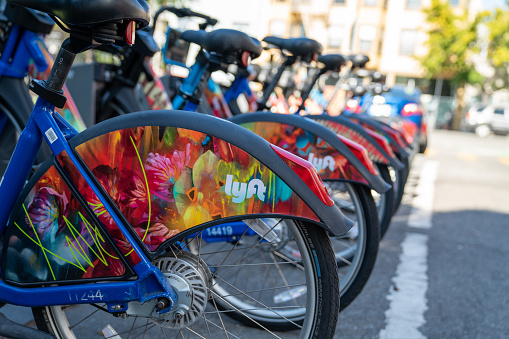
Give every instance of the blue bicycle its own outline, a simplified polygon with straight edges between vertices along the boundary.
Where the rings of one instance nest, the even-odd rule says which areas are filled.
[[[302,337],[333,338],[339,308],[338,277],[328,233],[338,236],[347,233],[349,222],[334,205],[312,165],[269,143],[241,127],[219,119],[189,112],[169,111],[139,112],[109,120],[79,133],[54,110],[66,103],[62,88],[76,54],[103,44],[134,44],[135,30],[148,24],[148,5],[140,0],[95,1],[9,0],[5,14],[20,33],[32,30],[24,6],[47,13],[71,36],[63,43],[47,81],[33,80],[30,87],[39,97],[0,183],[0,231],[4,238],[1,267],[0,302],[32,307],[39,331],[10,323],[1,327],[0,336],[46,338],[45,332],[59,338],[84,338],[101,333],[106,337],[147,335],[197,335],[202,337],[267,335],[276,330],[292,328]],[[239,39],[234,52],[217,40],[215,57],[242,62],[247,54],[255,58],[262,50],[255,41]],[[226,320],[218,302],[259,328],[250,332]],[[43,138],[53,153],[26,183]],[[19,36],[11,33],[7,38],[1,56],[13,70],[16,65],[16,55],[8,55]],[[284,258],[278,250],[287,246],[296,249],[297,259]],[[228,227],[229,223],[242,220],[250,227]]]

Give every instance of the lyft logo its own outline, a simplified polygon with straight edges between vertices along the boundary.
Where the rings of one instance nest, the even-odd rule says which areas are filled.
[[[310,153],[308,159],[309,162],[312,163],[315,168],[316,168],[317,172],[321,172],[321,171],[326,169],[328,167],[330,171],[334,171],[334,167],[335,161],[333,157],[328,155],[323,158],[318,158],[312,153]]]
[[[233,175],[228,174],[225,185],[225,193],[229,196],[233,196],[232,202],[236,203],[240,203],[256,194],[259,199],[263,201],[265,200],[266,187],[263,182],[259,179],[254,179],[250,180],[248,184],[244,183],[240,183],[236,181],[233,181]]]

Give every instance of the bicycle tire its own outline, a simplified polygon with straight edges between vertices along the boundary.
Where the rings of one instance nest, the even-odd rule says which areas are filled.
[[[234,318],[243,323],[261,328],[265,327],[269,331],[283,330],[301,328],[302,332],[300,338],[333,338],[339,311],[338,275],[329,238],[324,230],[315,226],[299,221],[294,221],[290,226],[303,258],[302,264],[306,272],[306,282],[307,292],[305,296],[307,307],[311,301],[312,305],[303,310],[302,317],[286,320],[281,315],[294,313],[293,308],[283,309],[277,308],[275,319],[278,319],[277,324],[265,322],[254,315],[248,310],[234,312]],[[33,308],[33,315],[38,328],[42,331],[52,334],[57,338],[78,338],[84,336],[83,329],[88,332],[94,323],[99,331],[106,324],[113,324],[112,328],[129,328],[118,323],[127,320],[112,317],[98,321],[93,315],[85,315],[78,308],[84,308],[89,306],[80,305],[71,307],[59,306]],[[81,321],[77,327],[69,324],[76,321],[72,318],[77,314],[84,316],[82,321],[90,320],[91,324],[86,325]],[[225,329],[228,333],[242,337],[246,329],[240,329],[240,333],[235,334],[231,331],[239,331],[238,325],[233,324],[232,328]],[[192,331],[196,332],[204,330],[198,322],[193,324]],[[212,303],[225,302],[231,299],[221,298],[213,298]],[[257,333],[247,332],[248,338],[261,334]],[[260,306],[258,311],[273,312]],[[245,270],[256,266],[252,265],[244,265]],[[258,260],[259,256],[253,255],[251,260]],[[259,275],[249,274],[250,280]],[[291,267],[293,273],[299,273],[296,268]],[[216,337],[210,333],[211,328],[207,328],[209,336]],[[224,316],[221,321],[224,327],[226,322]],[[221,252],[225,252],[223,245],[220,245]],[[213,276],[218,280],[216,271]],[[206,314],[211,320],[213,315]],[[221,310],[218,306],[218,314],[221,314]],[[135,324],[135,320],[131,326],[131,331]],[[262,305],[267,305],[264,298]],[[241,284],[250,285],[248,281]],[[204,258],[202,253],[203,262],[208,262]],[[158,327],[156,332],[160,333]]]

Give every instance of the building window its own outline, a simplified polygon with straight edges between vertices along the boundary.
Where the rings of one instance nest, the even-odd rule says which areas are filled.
[[[286,22],[283,20],[275,20],[271,21],[269,30],[270,34],[270,35],[277,36],[284,36],[286,32]]]
[[[306,34],[303,23],[301,22],[292,22],[290,28],[290,37],[302,37],[306,36]]]
[[[333,0],[333,4],[340,5],[344,5],[346,2],[346,0]]]
[[[410,56],[414,55],[414,54],[418,32],[415,30],[402,30],[401,34],[400,35],[400,55],[405,55]]]
[[[373,41],[375,40],[376,34],[376,27],[372,25],[361,25],[359,28],[359,51],[362,52],[371,52],[372,48]]]
[[[421,7],[421,1],[419,0],[406,0],[406,8],[409,9],[420,9]]]
[[[377,6],[378,0],[364,0],[364,6],[368,6],[372,7]]]
[[[458,6],[459,4],[459,0],[449,0],[449,4],[452,6]]]
[[[342,45],[345,31],[344,26],[336,25],[330,25],[328,29],[328,46],[332,48],[340,48]]]

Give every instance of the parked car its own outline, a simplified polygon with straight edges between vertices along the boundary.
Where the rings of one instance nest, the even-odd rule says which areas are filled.
[[[496,105],[491,105],[479,103],[472,106],[467,113],[465,117],[465,124],[467,129],[476,133],[480,137],[486,137],[492,133],[502,135],[509,135],[509,104]]]
[[[372,97],[363,108],[370,116],[380,117],[399,116],[415,123],[419,130],[419,152],[423,153],[427,146],[427,113],[421,101],[421,91],[417,88],[411,88],[401,85],[395,85],[387,92]]]

